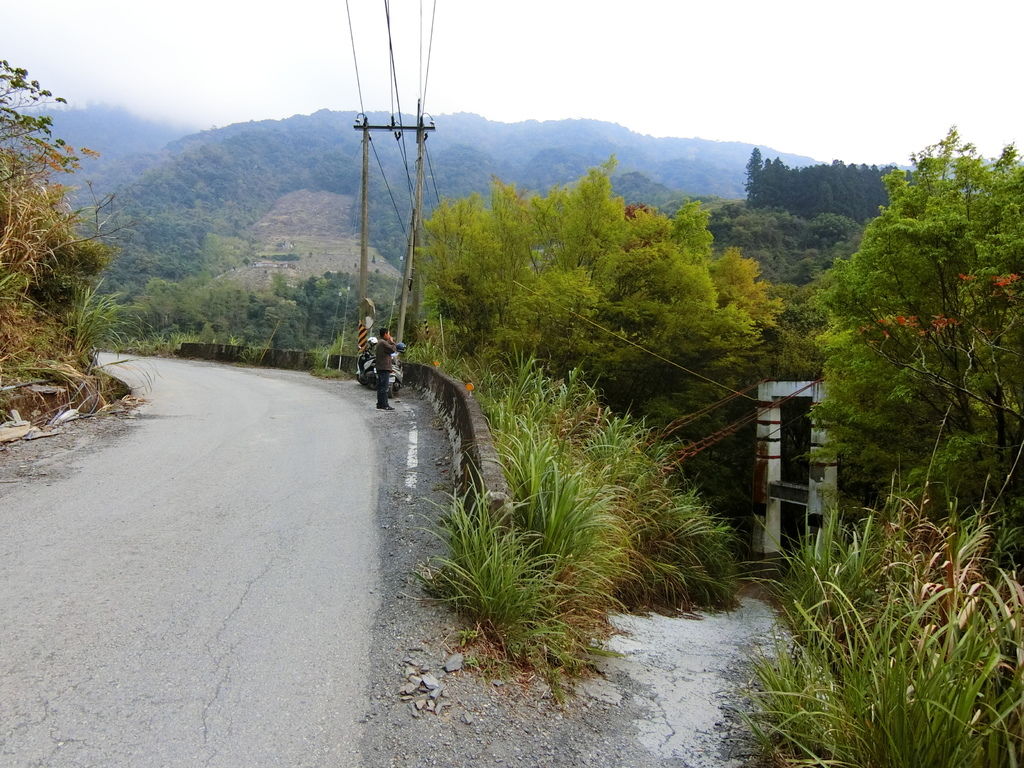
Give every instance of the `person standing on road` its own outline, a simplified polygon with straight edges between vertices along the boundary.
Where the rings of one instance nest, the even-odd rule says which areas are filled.
[[[396,352],[397,346],[388,329],[383,329],[382,333],[378,339],[375,350],[375,364],[377,375],[377,409],[384,410],[395,410],[389,405],[388,398],[392,369],[392,354]]]

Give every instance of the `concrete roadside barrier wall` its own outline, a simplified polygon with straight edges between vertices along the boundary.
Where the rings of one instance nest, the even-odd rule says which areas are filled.
[[[415,363],[403,363],[404,384],[421,390],[431,401],[435,411],[443,420],[453,452],[453,463],[458,473],[458,489],[467,495],[476,489],[483,496],[492,512],[502,515],[507,513],[511,497],[487,422],[477,401],[461,382],[449,376],[433,366]],[[328,358],[326,367],[351,373],[356,371],[356,357],[335,355]]]
[[[403,363],[404,383],[424,392],[445,425],[453,451],[453,464],[457,470],[459,491],[468,494],[475,490],[482,494],[492,512],[505,515],[512,500],[487,422],[477,401],[463,384],[432,366],[414,363]],[[316,361],[311,353],[294,350],[260,349],[234,345],[183,343],[177,353],[180,357],[301,370],[312,369]],[[354,375],[356,368],[356,357],[332,355],[326,361],[326,368],[344,371]]]
[[[179,357],[210,360],[222,362],[243,363],[257,366],[298,370],[306,370],[312,368],[315,362],[313,357],[309,352],[301,350],[288,350],[268,348],[256,348],[237,345],[194,343],[182,343],[177,353]]]
[[[502,516],[508,513],[511,502],[511,496],[487,422],[477,401],[464,385],[433,366],[408,362],[403,368],[405,383],[418,388],[430,398],[437,413],[444,419],[454,451],[453,455],[461,474],[461,489],[468,494],[474,488],[481,492],[490,510]]]

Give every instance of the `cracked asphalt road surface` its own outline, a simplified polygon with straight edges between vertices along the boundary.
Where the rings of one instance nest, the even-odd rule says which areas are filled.
[[[150,402],[137,412],[135,423],[112,440],[26,470],[19,481],[0,484],[0,766],[36,766],[282,766],[361,765],[372,627],[378,599],[375,455],[372,398],[304,373],[237,368],[173,360],[146,360],[128,366]]]

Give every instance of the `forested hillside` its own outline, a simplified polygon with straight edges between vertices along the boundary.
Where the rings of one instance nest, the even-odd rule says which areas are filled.
[[[788,167],[778,156],[772,160],[763,160],[759,149],[754,148],[747,165],[747,202],[753,208],[779,208],[806,219],[825,213],[840,215],[858,222],[863,222],[878,215],[879,208],[889,200],[882,179],[893,168],[862,165],[847,165],[837,160],[830,164],[820,164],[796,168]]]
[[[121,253],[104,275],[103,289],[134,301],[141,332],[163,334],[182,332],[263,342],[274,334],[279,343],[302,346],[329,342],[337,323],[324,327],[309,321],[305,301],[296,302],[292,291],[305,282],[304,296],[323,293],[314,303],[335,304],[342,275],[351,273],[358,234],[352,205],[323,206],[323,200],[357,200],[361,134],[353,128],[355,114],[325,111],[293,118],[244,123],[178,137],[156,152],[150,150],[173,129],[150,125],[114,110],[54,113],[74,141],[95,143],[104,156],[89,162],[78,178],[96,182],[87,190],[93,195],[114,194],[114,217],[107,222]],[[833,209],[808,214],[790,204],[808,186],[847,170],[842,164],[807,166],[808,158],[782,154],[753,167],[762,150],[743,144],[640,136],[616,125],[586,120],[500,124],[469,114],[443,116],[428,141],[427,213],[442,199],[488,192],[493,178],[539,194],[576,180],[615,157],[609,176],[613,192],[628,204],[646,206],[671,215],[690,200],[707,200],[714,251],[720,255],[734,247],[758,263],[762,275],[773,282],[803,285],[855,250],[863,225]],[[389,312],[397,293],[387,280],[406,251],[410,183],[402,151],[411,149],[384,131],[373,136],[370,235],[377,272],[376,298]],[[268,217],[287,200],[298,201],[286,207],[296,223],[284,237],[266,238]],[[832,201],[845,206],[849,185],[833,183]],[[789,189],[789,198],[771,198],[763,189]],[[787,185],[766,185],[765,178],[788,178]],[[371,122],[387,123],[390,116],[374,113]],[[334,233],[326,240],[316,232],[326,227]],[[120,139],[133,130],[138,135],[132,143]],[[744,189],[750,189],[750,200],[740,203]]]
[[[175,280],[216,270],[221,266],[204,248],[207,234],[245,240],[253,224],[283,195],[300,189],[357,195],[361,134],[353,129],[355,113],[321,111],[284,120],[242,123],[181,137],[154,155],[153,142],[158,134],[119,112],[86,110],[87,116],[55,112],[70,142],[91,146],[103,156],[85,168],[80,182],[92,181],[95,194],[116,193],[121,255],[108,272],[106,288],[135,294],[151,277]],[[691,139],[658,139],[637,134],[612,124],[584,120],[506,124],[490,122],[472,114],[439,116],[437,131],[430,136],[427,204],[430,209],[442,198],[487,191],[492,176],[537,191],[568,183],[615,155],[624,193],[629,201],[672,205],[697,196],[742,197],[745,167],[752,145]],[[409,206],[409,184],[402,144],[384,132],[374,136],[374,176],[371,183],[371,241],[386,259],[396,262],[403,254]],[[127,127],[146,138],[136,144],[144,154],[126,153],[121,139]],[[812,162],[806,157],[780,155],[793,166]],[[388,123],[390,115],[371,114],[371,122]]]
[[[736,247],[758,262],[765,277],[773,282],[805,285],[829,269],[837,259],[849,257],[858,247],[865,222],[875,217],[889,200],[882,178],[893,168],[861,165],[846,165],[840,161],[791,168],[778,157],[763,160],[760,148],[754,148],[746,167],[746,204],[731,203],[714,207],[709,225],[719,249]]]

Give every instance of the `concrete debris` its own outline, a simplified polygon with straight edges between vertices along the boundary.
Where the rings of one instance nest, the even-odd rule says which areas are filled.
[[[48,430],[44,430],[37,428],[33,428],[24,436],[23,440],[33,440],[41,438],[53,437],[62,434],[62,430],[58,428]]]
[[[464,661],[463,655],[459,653],[455,653],[446,660],[444,664],[444,669],[446,673],[451,673],[462,669]]]
[[[0,428],[0,443],[9,442],[22,439],[33,427],[29,424]]]
[[[408,703],[413,716],[418,717],[427,712],[438,714],[446,707],[452,704],[440,701],[441,697],[446,696],[444,685],[434,676],[428,673],[429,668],[411,664],[408,658],[404,660],[406,681],[399,689],[400,698]]]
[[[421,677],[423,686],[425,686],[427,690],[433,690],[439,688],[441,685],[440,681],[432,675],[426,674]]]

